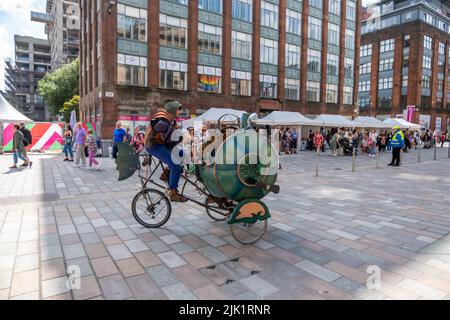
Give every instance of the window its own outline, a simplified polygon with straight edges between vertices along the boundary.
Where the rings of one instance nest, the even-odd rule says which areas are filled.
[[[405,68],[409,67],[409,55],[407,55],[403,57],[403,68]]]
[[[232,57],[235,58],[250,60],[252,59],[252,36],[251,34],[243,33],[235,31],[232,31]]]
[[[441,79],[437,79],[437,91],[443,91],[443,80]]]
[[[378,85],[379,85],[378,89],[380,90],[387,89],[392,89],[393,85],[393,78],[391,77],[388,77],[384,78],[380,78],[379,81]]]
[[[187,20],[175,17],[168,16],[160,13],[160,45],[187,49]]]
[[[285,78],[285,99],[290,100],[299,100],[300,94],[300,81],[299,79]]]
[[[353,87],[348,86],[344,86],[344,90],[343,103],[346,104],[350,105],[353,104]]]
[[[366,80],[364,81],[360,81],[359,84],[359,92],[366,92],[370,91],[371,87],[371,82],[370,80]]]
[[[381,41],[380,44],[380,52],[382,53],[392,51],[394,50],[395,43],[394,39],[386,39],[388,40]]]
[[[300,68],[300,46],[290,44],[286,44],[286,57],[285,59],[286,67],[298,69]]]
[[[429,76],[423,75],[422,78],[422,88],[427,88],[428,90],[431,86],[431,78]]]
[[[301,35],[301,13],[288,9],[286,11],[286,32],[298,35]]]
[[[117,25],[117,33],[119,38],[123,38],[137,41],[146,42],[147,40],[147,10],[131,7],[118,4]]]
[[[322,23],[322,21],[321,20],[314,17],[309,16],[308,19],[308,24],[309,22],[308,29],[308,36],[311,40],[312,39],[320,41],[321,39],[322,27],[321,29]]]
[[[329,0],[329,13],[331,13],[339,16],[341,11],[341,0]]]
[[[334,45],[339,46],[339,34],[340,30],[339,26],[330,22],[328,24],[328,43]]]
[[[261,48],[260,55],[261,53],[260,62],[264,63],[275,64],[279,63],[278,62],[278,42],[274,40],[263,38],[261,38],[261,44],[260,46]]]
[[[319,102],[320,100],[320,82],[314,81],[307,81],[306,85],[307,97],[307,101],[315,102]]]
[[[232,95],[243,96],[251,96],[251,73],[247,72],[232,70],[231,73],[231,93]]]
[[[392,108],[392,97],[391,95],[385,96],[387,95],[379,95],[378,98],[378,107],[381,108],[387,109]]]
[[[211,93],[221,93],[222,72],[221,68],[217,68],[206,66],[198,66],[198,92]]]
[[[432,42],[433,42],[432,38],[426,35],[424,35],[424,47],[427,49],[432,50]]]
[[[359,73],[360,75],[367,74],[371,73],[371,68],[372,66],[370,61],[369,63],[365,63],[361,65],[359,69]]]
[[[176,62],[170,61],[160,60],[160,88],[164,89],[183,90],[187,90],[187,64],[183,63]]]
[[[349,0],[348,2],[347,0],[346,11],[346,19],[352,21],[356,21],[356,2]]]
[[[430,108],[431,106],[431,97],[429,96],[422,95],[421,98],[421,105],[422,107],[426,107]]]
[[[406,48],[410,46],[410,35],[408,34],[409,35],[404,35],[403,44],[404,48]]]
[[[199,52],[218,54],[218,55],[222,54],[222,28],[210,25],[199,23],[198,47]]]
[[[308,49],[307,52],[307,70],[310,72],[315,72],[320,73],[321,57],[321,51],[310,49]]]
[[[344,61],[344,72],[345,78],[352,79],[353,79],[354,75],[354,60],[350,58],[345,58]]]
[[[326,86],[326,103],[337,103],[338,101],[338,86],[335,84],[331,84],[327,83]]]
[[[278,5],[273,4],[262,0],[261,5],[261,26],[263,26],[276,29],[278,28]]]
[[[402,78],[402,86],[403,88],[407,88],[408,86],[408,75],[403,75]]]
[[[222,0],[200,0],[198,1],[199,9],[201,9],[206,11],[210,11],[218,14],[222,14]]]
[[[383,71],[392,70],[393,68],[393,66],[394,58],[387,58],[389,59],[384,59],[380,61],[379,66],[379,71]]]
[[[334,54],[328,53],[327,54],[327,74],[330,75],[338,76],[339,66],[339,56]]]
[[[350,29],[346,29],[345,32],[345,48],[349,49],[354,50],[355,46],[355,31]]]
[[[260,75],[260,96],[264,98],[276,98],[277,96],[277,77],[272,76],[268,75]]]
[[[309,0],[309,5],[317,8],[322,9],[323,5],[323,0]]]
[[[232,5],[232,15],[233,19],[237,19],[252,23],[252,0],[233,0]]]
[[[370,97],[360,97],[359,100],[359,104],[360,108],[365,108],[369,107],[370,101]]]
[[[371,56],[372,50],[372,44],[366,44],[368,45],[364,45],[360,47],[360,57]]]
[[[117,61],[118,61],[117,70],[117,81],[118,85],[122,85],[137,86],[143,87],[147,86],[147,58],[135,56],[128,55],[118,54]]]
[[[423,58],[423,68],[427,69],[431,69],[431,57],[425,56]]]
[[[439,42],[439,54],[444,55],[445,53],[445,44],[441,42]]]

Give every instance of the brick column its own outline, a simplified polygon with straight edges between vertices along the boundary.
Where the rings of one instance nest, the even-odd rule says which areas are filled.
[[[378,90],[378,79],[379,67],[380,45],[380,39],[376,39],[378,40],[372,43],[372,60],[370,80],[371,81],[370,92],[371,101],[369,106],[370,116],[374,116],[377,115],[377,106],[378,98],[377,94]]]
[[[198,0],[189,0],[189,16],[188,21],[189,25],[188,34],[188,90],[192,92],[197,92],[198,72]]]
[[[439,48],[439,40],[437,37],[433,37],[433,49],[432,64],[431,68],[432,72],[431,81],[431,108],[434,112],[436,108],[436,107],[437,83],[438,78],[437,76],[438,70]]]
[[[321,61],[321,71],[320,94],[320,102],[322,102],[322,107],[321,113],[324,113],[326,109],[325,105],[326,97],[326,91],[327,69],[327,58],[328,36],[328,32],[329,10],[329,1],[325,0],[323,3],[322,36]]]
[[[355,60],[353,94],[353,104],[356,106],[359,102],[359,73],[360,57],[361,35],[361,10],[358,8],[361,8],[361,0],[357,0],[356,7],[356,21],[355,40],[356,38],[355,45]],[[358,110],[359,113],[359,107]]]
[[[160,56],[159,51],[160,50],[159,43],[159,35],[160,31],[159,22],[160,1],[152,1],[148,11],[148,33],[147,37],[148,41],[148,83],[150,87],[157,88],[159,87],[159,60]]]
[[[398,35],[395,39],[394,57],[393,72],[393,86],[392,105],[392,109],[397,111],[401,109],[400,104],[401,98],[402,78],[403,56],[403,35]]]
[[[421,83],[423,71],[423,66],[422,62],[424,49],[423,44],[424,36],[418,32],[410,33],[410,49],[409,60],[413,62],[416,61],[416,63],[409,63],[408,80],[408,86],[407,105],[414,105],[418,107],[422,106],[421,105],[421,99],[422,87]],[[418,123],[420,110],[419,112],[415,112],[414,119],[416,123]]]
[[[307,94],[306,90],[307,74],[307,59],[308,37],[308,22],[309,6],[308,1],[302,1],[302,25],[301,29],[302,38],[301,51],[300,84],[300,100],[302,105],[306,107],[306,98]],[[304,107],[302,111],[304,112],[307,109]]]
[[[232,36],[232,1],[224,1],[224,11],[223,44],[223,51],[222,55],[223,59],[222,64],[222,92],[226,95],[231,95],[231,66]]]
[[[342,114],[345,112],[343,108],[343,90],[345,79],[344,65],[345,55],[345,39],[346,17],[346,0],[341,0],[341,14],[340,37],[340,50],[339,69],[339,73],[338,96],[338,103],[339,109]]]
[[[280,0],[279,7],[279,30],[278,53],[278,85],[277,83],[278,89],[278,99],[282,102],[285,98],[285,67],[286,61],[285,57],[286,47],[285,49],[286,43],[286,12],[287,0]],[[284,110],[284,104],[282,103],[281,109]]]
[[[261,12],[261,0],[255,0],[253,3],[253,36],[252,59],[252,95],[255,99],[259,99],[260,93],[259,81],[260,71],[260,38],[261,30],[260,32]]]

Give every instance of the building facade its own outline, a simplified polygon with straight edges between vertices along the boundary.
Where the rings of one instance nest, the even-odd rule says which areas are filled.
[[[47,0],[46,13],[31,12],[31,21],[40,22],[45,24],[45,31],[51,46],[51,64],[53,69],[56,69],[78,58],[80,41],[79,36],[80,29],[79,8],[78,0]]]
[[[15,42],[15,63],[10,60],[6,60],[5,78],[6,99],[15,107],[31,119],[38,121],[46,121],[50,120],[50,114],[43,97],[39,95],[37,91],[38,83],[51,68],[51,63],[50,44],[48,40],[16,35],[14,38]]]
[[[449,72],[450,64],[450,1],[422,0],[388,0],[374,4],[367,8],[363,9],[362,17],[359,74],[359,106],[361,114],[376,116],[380,118],[391,117],[402,117],[407,113],[408,107],[414,110],[410,119],[426,128],[446,130],[450,127],[450,76]]]
[[[359,31],[360,0],[145,0],[93,1],[81,0],[81,31],[80,64],[81,113],[84,121],[97,123],[103,138],[110,138],[116,121],[147,121],[152,111],[163,101],[170,98],[177,99],[187,107],[186,117],[200,114],[211,107],[226,107],[264,114],[274,110],[298,111],[304,114],[337,113],[353,117],[357,93],[357,72],[355,68],[359,59]]]

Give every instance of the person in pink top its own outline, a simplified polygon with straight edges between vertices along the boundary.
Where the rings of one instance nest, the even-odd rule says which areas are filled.
[[[313,141],[317,151],[317,153],[320,153],[322,146],[324,142],[324,138],[320,131],[318,130],[317,130],[314,136],[314,140]]]

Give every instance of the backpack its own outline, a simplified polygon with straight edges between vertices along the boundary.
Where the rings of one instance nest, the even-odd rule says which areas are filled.
[[[23,139],[23,143],[25,147],[29,146],[32,142],[32,138],[31,131],[26,128],[21,128],[20,130],[22,133],[24,138]]]

